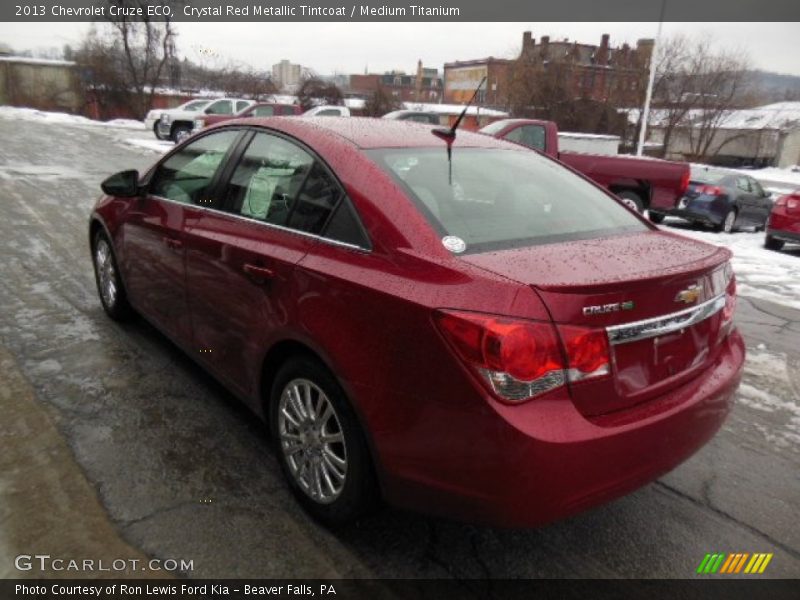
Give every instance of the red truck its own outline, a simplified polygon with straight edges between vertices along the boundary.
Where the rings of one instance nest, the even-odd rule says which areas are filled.
[[[560,152],[558,146],[558,132],[556,124],[550,121],[523,119],[503,119],[492,123],[478,130],[482,133],[521,144],[551,156],[586,176],[617,195],[626,204],[640,212],[647,209],[651,220],[656,223],[663,221],[664,213],[659,211],[667,211],[674,208],[688,186],[690,175],[690,169],[688,164],[649,158],[630,156],[616,156]]]

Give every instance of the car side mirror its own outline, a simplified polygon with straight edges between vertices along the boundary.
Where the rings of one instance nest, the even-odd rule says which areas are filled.
[[[125,170],[110,176],[101,183],[101,187],[104,193],[110,196],[121,197],[133,197],[138,196],[140,192],[139,181],[139,174],[137,170]]]

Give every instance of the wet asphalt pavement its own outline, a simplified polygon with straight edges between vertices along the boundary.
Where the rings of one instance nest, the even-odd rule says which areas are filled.
[[[346,529],[331,533],[308,519],[287,491],[261,422],[142,319],[120,327],[105,317],[96,295],[87,243],[87,218],[104,176],[125,168],[143,168],[158,155],[122,143],[127,137],[151,138],[147,133],[121,129],[0,120],[0,387],[13,391],[0,395],[4,415],[12,405],[17,417],[0,422],[0,442],[5,449],[0,479],[0,576],[20,576],[8,559],[22,553],[75,553],[109,559],[131,555],[193,560],[190,577],[395,577],[407,578],[560,577],[691,577],[706,552],[771,552],[775,555],[764,576],[800,578],[800,311],[743,296],[736,317],[748,345],[749,356],[738,403],[719,435],[693,458],[664,478],[619,501],[538,530],[502,530],[456,523],[387,509]],[[48,486],[22,485],[45,478]]]

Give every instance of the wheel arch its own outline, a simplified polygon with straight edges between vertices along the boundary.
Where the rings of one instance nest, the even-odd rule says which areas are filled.
[[[651,202],[651,191],[652,187],[647,181],[639,180],[621,181],[614,182],[609,185],[609,190],[613,193],[618,195],[627,191],[634,193],[641,199],[643,210],[648,209]]]
[[[287,337],[273,343],[265,353],[261,364],[260,379],[257,387],[259,396],[258,407],[262,417],[269,428],[271,392],[272,385],[279,369],[289,359],[296,356],[305,356],[319,361],[332,375],[344,392],[347,400],[358,422],[369,452],[373,468],[379,485],[382,489],[382,478],[383,467],[372,436],[360,407],[354,400],[354,396],[349,385],[338,376],[337,371],[323,352],[316,350],[310,343],[306,343],[297,339]]]

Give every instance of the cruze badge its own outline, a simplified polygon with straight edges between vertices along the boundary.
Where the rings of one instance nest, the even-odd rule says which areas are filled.
[[[698,284],[694,284],[686,289],[681,291],[677,294],[675,298],[675,302],[682,302],[686,304],[691,304],[697,301],[701,297],[702,289]]]
[[[582,311],[584,316],[589,316],[622,311],[632,310],[635,306],[633,301],[624,301],[626,302],[612,303],[601,305],[583,307]]]

